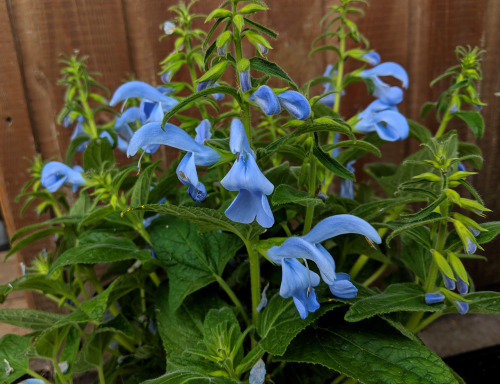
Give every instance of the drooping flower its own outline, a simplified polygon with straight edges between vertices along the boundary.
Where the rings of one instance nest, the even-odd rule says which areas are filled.
[[[383,76],[391,76],[401,81],[403,88],[407,88],[409,82],[407,73],[401,65],[391,62],[386,62],[376,66],[376,67],[370,69],[364,70],[360,73],[360,77],[372,80],[375,88],[373,94],[374,96],[387,105],[393,106],[401,102],[403,97],[403,91],[398,87],[394,86],[392,87],[384,82],[378,77]]]
[[[259,169],[256,162],[254,153],[251,149],[242,123],[237,119],[233,119],[231,124],[230,143],[230,148],[232,153],[236,154],[236,160],[228,173],[221,181],[222,186],[230,191],[238,191],[239,193],[225,212],[226,216],[233,221],[241,223],[252,223],[255,218],[261,226],[267,228],[271,227],[274,223],[274,218],[270,208],[267,196],[273,192],[274,188],[273,184],[265,177]]]
[[[429,305],[442,302],[445,300],[445,296],[440,292],[434,292],[432,293],[426,293],[425,296],[425,303]]]
[[[400,114],[396,106],[389,106],[379,100],[375,100],[363,111],[358,114],[358,121],[354,127],[358,132],[369,132],[376,131],[381,138],[387,141],[394,141],[403,140],[407,138],[409,134],[409,126],[405,117],[401,114]]]
[[[239,77],[240,85],[242,92],[246,92],[250,90],[252,88],[251,84],[250,75],[250,71],[248,68],[247,70],[239,72]]]
[[[311,113],[311,108],[307,99],[301,94],[295,91],[285,91],[276,96],[272,89],[266,85],[262,85],[250,96],[250,100],[258,105],[266,115],[275,115],[281,113],[281,107],[284,108],[297,119],[304,120],[310,117]]]
[[[164,94],[149,84],[139,81],[130,81],[119,86],[116,90],[109,104],[111,106],[116,106],[120,102],[128,99],[129,98],[136,98],[145,99],[155,103],[160,103],[165,112],[169,110],[178,103],[175,99]]]
[[[358,289],[351,283],[348,275],[344,273],[336,273],[334,260],[327,250],[320,243],[325,240],[340,235],[352,233],[363,235],[372,242],[380,243],[381,239],[376,230],[364,220],[352,215],[344,214],[329,217],[321,221],[307,234],[301,237],[290,237],[280,246],[273,246],[266,252],[273,262],[282,265],[283,272],[282,287],[289,288],[283,290],[288,297],[292,296],[301,317],[305,318],[308,312],[312,312],[317,309],[315,294],[312,288],[320,283],[317,275],[300,264],[297,259],[311,260],[317,265],[322,279],[329,287],[332,294],[340,298],[349,299],[355,297]],[[291,265],[290,260],[295,260]],[[303,282],[306,278],[307,285]],[[280,289],[280,295],[284,297]],[[302,270],[298,265],[302,266]]]
[[[43,166],[41,173],[41,184],[51,192],[57,191],[63,184],[67,183],[71,184],[73,192],[75,192],[79,186],[86,182],[82,176],[83,170],[80,166],[75,166],[72,168],[60,162],[52,161]]]
[[[469,305],[468,303],[464,301],[454,300],[454,302],[460,314],[464,315],[465,314],[469,311]]]
[[[375,66],[379,64],[381,59],[379,54],[377,52],[373,51],[372,52],[368,52],[362,55],[361,58],[368,63],[373,66]]]

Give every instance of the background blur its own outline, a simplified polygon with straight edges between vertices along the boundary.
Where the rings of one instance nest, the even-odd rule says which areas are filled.
[[[49,218],[37,216],[32,209],[19,216],[20,205],[14,199],[28,178],[26,158],[31,159],[39,152],[44,159],[63,160],[72,130],[56,125],[56,117],[63,105],[64,89],[56,84],[60,76],[60,53],[71,54],[76,50],[88,57],[88,70],[102,73],[100,81],[113,92],[122,82],[134,78],[155,85],[159,84],[159,63],[173,48],[175,38],[158,39],[162,33],[161,24],[174,16],[167,10],[175,0],[0,0],[0,51],[2,55],[0,62],[0,199],[3,218],[10,236],[24,225]],[[489,104],[483,110],[486,127],[485,137],[477,143],[483,150],[485,165],[480,174],[471,181],[485,199],[486,206],[495,211],[487,216],[487,221],[500,220],[500,174],[499,170],[500,99],[493,94],[500,91],[500,0],[371,0],[365,17],[356,17],[359,28],[384,61],[395,61],[408,70],[410,84],[399,110],[407,117],[419,121],[420,107],[427,101],[434,101],[449,84],[445,81],[430,88],[428,83],[455,63],[455,45],[477,46],[488,51],[482,64],[483,76],[479,94],[481,100]],[[259,21],[280,33],[267,58],[278,63],[299,85],[323,73],[327,64],[333,61],[332,52],[322,52],[308,58],[312,40],[321,33],[320,20],[333,0],[267,0],[270,11],[260,16]],[[484,247],[488,262],[475,261],[467,267],[477,286],[483,289],[494,289],[500,287],[500,239]],[[363,109],[372,100],[363,84],[350,85],[342,101],[342,115],[347,118]],[[18,272],[18,261],[28,264],[32,253],[51,245],[42,241],[24,249],[17,259],[11,258],[8,265],[0,267],[0,284],[12,280]],[[382,161],[400,163],[405,156],[417,150],[419,144],[411,138],[403,142],[384,144]],[[222,1],[218,0],[200,0],[193,8],[196,12],[207,14]],[[474,142],[474,138],[463,122],[453,120],[449,126],[457,129],[462,140]],[[356,166],[358,180],[370,181],[369,176],[364,175],[360,161]],[[26,298],[31,307],[43,308],[43,303],[30,297]],[[422,123],[437,129],[435,120],[431,117]],[[188,73],[179,72],[173,80],[188,79]],[[312,94],[322,93],[322,87],[317,85]],[[204,26],[201,18],[198,25],[207,30],[211,25]],[[102,115],[103,122],[113,117]],[[230,84],[235,79],[225,78]],[[365,162],[376,161],[369,157]]]

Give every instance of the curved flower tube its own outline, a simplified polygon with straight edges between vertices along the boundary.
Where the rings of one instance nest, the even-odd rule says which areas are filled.
[[[262,173],[258,167],[254,157],[255,155],[249,146],[244,127],[238,119],[233,119],[231,125],[230,144],[231,152],[237,155],[236,160],[229,172],[221,181],[222,186],[230,191],[238,191],[239,193],[225,212],[226,216],[233,221],[241,223],[252,223],[255,218],[261,226],[267,228],[271,227],[274,223],[274,218],[267,199],[266,195],[270,195],[274,189],[273,185]]]
[[[409,134],[409,126],[405,117],[401,114],[400,114],[396,106],[388,106],[379,100],[375,100],[363,111],[358,116],[358,121],[354,127],[358,132],[369,132],[376,131],[380,138],[387,141],[394,141],[403,140],[407,138]]]
[[[80,166],[75,166],[72,168],[60,162],[53,161],[44,165],[41,172],[41,184],[51,192],[57,191],[63,184],[68,183],[72,185],[73,193],[81,185],[86,182],[82,176],[83,170]]]
[[[360,74],[360,77],[364,78],[368,78],[372,80],[375,88],[373,94],[376,97],[385,104],[393,106],[401,102],[403,98],[403,91],[398,87],[392,87],[380,80],[379,76],[391,76],[401,81],[403,88],[407,88],[409,82],[407,73],[401,65],[391,62],[387,62],[378,65],[375,67],[367,70],[363,70]]]
[[[381,59],[379,54],[377,52],[373,51],[372,52],[368,52],[362,55],[361,58],[368,63],[373,66],[375,66],[379,64]]]
[[[285,261],[293,259],[301,259],[314,261],[318,267],[321,277],[328,285],[332,294],[338,297],[346,299],[355,297],[357,293],[357,288],[351,283],[348,275],[344,273],[335,273],[335,263],[329,252],[319,243],[325,240],[343,234],[354,233],[363,235],[371,241],[380,243],[381,239],[376,230],[367,222],[353,215],[344,214],[340,215],[332,216],[321,221],[307,234],[301,237],[293,237],[289,238],[280,246],[273,246],[267,252],[267,254],[273,262],[283,265]],[[315,281],[311,278],[309,278],[307,287],[314,286]],[[300,307],[295,303],[298,310],[302,318],[303,312],[303,307]],[[300,280],[296,280],[298,285],[303,286]],[[287,280],[288,287],[291,283]]]
[[[139,120],[140,112],[139,107],[130,107],[123,112],[120,117],[117,118],[115,122],[115,129],[126,141],[130,141],[134,133],[134,131],[130,128],[129,124]]]
[[[111,106],[115,106],[121,101],[125,100],[129,98],[138,98],[150,100],[152,102],[161,103],[165,103],[166,105],[177,104],[176,100],[170,97],[165,95],[158,90],[152,86],[146,83],[139,81],[130,81],[119,86],[116,90],[109,104]]]
[[[352,180],[344,179],[341,180],[340,196],[344,198],[347,198],[352,200],[354,199],[353,182]],[[353,166],[356,161],[357,160],[354,160],[347,163],[346,167],[350,172],[354,173],[356,171],[355,170]]]
[[[250,70],[244,70],[246,71],[239,72],[239,77],[240,85],[242,92],[246,92],[250,90],[252,88],[251,84],[250,75]]]
[[[456,300],[454,300],[455,305],[456,305],[458,310],[460,314],[464,315],[465,314],[469,311],[469,305],[467,302]]]
[[[445,296],[440,292],[434,292],[432,293],[426,293],[425,296],[425,301],[428,305],[442,302],[445,300]]]
[[[261,109],[266,115],[275,115],[280,113],[281,109],[280,104],[278,99],[274,93],[271,88],[266,85],[262,85],[250,96],[250,100],[258,105]]]

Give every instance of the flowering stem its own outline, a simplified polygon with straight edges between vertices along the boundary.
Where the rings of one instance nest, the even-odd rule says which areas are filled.
[[[315,196],[316,186],[316,169],[317,171],[316,163],[316,159],[312,157],[310,159],[310,171],[309,178],[308,191],[311,195]],[[303,233],[305,235],[310,231],[312,224],[314,212],[314,205],[309,205],[311,206],[307,206],[304,224]]]
[[[340,95],[342,90],[342,86],[344,67],[345,38],[344,29],[344,24],[342,21],[341,30],[338,36],[339,42],[339,55],[337,72],[335,88],[335,101],[333,107],[333,112],[339,113],[340,109]]]
[[[257,307],[260,302],[261,291],[260,286],[260,266],[259,257],[258,253],[254,250],[254,243],[252,242],[245,241],[245,245],[249,256],[250,270],[251,287],[252,309],[252,323],[255,324],[258,316]]]
[[[63,383],[67,383],[67,381],[64,376],[57,362],[57,358],[55,357],[51,360],[57,377],[58,377],[62,384]]]
[[[217,275],[216,277],[217,281],[221,287],[227,294],[239,310],[246,324],[249,325],[250,321],[246,313],[242,304],[234,292],[230,287],[225,281],[224,279]]]

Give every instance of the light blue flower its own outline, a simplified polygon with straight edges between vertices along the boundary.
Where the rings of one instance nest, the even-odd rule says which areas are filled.
[[[174,99],[161,93],[161,92],[149,84],[139,81],[130,81],[119,86],[115,92],[110,102],[110,106],[116,106],[120,102],[128,99],[129,98],[136,98],[145,99],[155,103],[160,103],[171,108],[177,104],[178,102]]]
[[[250,90],[252,88],[251,83],[250,75],[250,71],[249,69],[238,73],[240,74],[239,75],[239,77],[240,85],[242,92],[246,92]]]
[[[407,88],[409,82],[407,73],[401,65],[391,62],[386,62],[376,66],[376,67],[370,69],[364,70],[360,73],[360,77],[372,80],[375,88],[373,94],[376,97],[385,104],[394,106],[402,101],[403,97],[403,91],[398,87],[391,87],[379,78],[381,76],[391,76],[401,81],[403,88]]]
[[[199,92],[208,88],[212,87],[213,83],[214,85],[214,81],[213,79],[209,79],[209,80],[202,81],[197,83],[197,86],[196,91]]]
[[[44,165],[41,172],[41,184],[51,192],[57,191],[63,184],[68,183],[72,185],[73,193],[81,185],[86,182],[82,176],[83,170],[80,166],[75,166],[72,168],[60,162],[53,161]]]
[[[471,239],[467,238],[467,253],[470,254],[474,254],[477,250],[477,246]],[[477,237],[480,233],[480,231],[474,228],[469,227],[469,230],[473,236]]]
[[[469,285],[459,277],[457,276],[456,275],[457,281],[457,290],[460,294],[464,294],[468,293],[469,289]]]
[[[375,100],[363,111],[358,116],[358,121],[354,127],[358,132],[369,132],[376,131],[379,137],[387,141],[394,141],[403,140],[407,138],[409,134],[409,126],[405,117],[401,114],[400,114],[396,106],[388,106],[379,100]]]
[[[443,279],[445,286],[448,290],[454,290],[456,287],[456,283],[454,279],[450,278],[444,274],[442,274]]]
[[[273,246],[266,252],[270,259],[276,263],[282,265],[283,272],[282,285],[283,291],[288,297],[295,287],[294,301],[301,317],[305,318],[308,312],[313,312],[315,307],[315,294],[311,287],[315,286],[320,283],[315,274],[310,270],[306,275],[303,271],[308,269],[297,261],[290,264],[290,260],[302,259],[313,261],[318,267],[321,277],[328,285],[332,294],[340,298],[349,299],[355,297],[358,289],[351,283],[348,274],[335,272],[335,263],[331,255],[320,243],[325,240],[336,236],[351,233],[363,235],[371,241],[380,243],[381,239],[376,230],[367,222],[353,215],[344,214],[329,217],[321,221],[307,234],[301,237],[290,237],[280,246]],[[299,274],[300,269],[297,265],[301,265],[304,269]],[[304,282],[305,278],[307,282],[307,287]],[[280,295],[284,297],[281,291]]]
[[[257,43],[258,49],[260,53],[260,54],[264,56],[268,54],[269,50],[269,48],[259,43]]]
[[[128,142],[123,139],[119,136],[117,134],[116,138],[117,136],[116,148],[121,151],[121,152],[126,153],[128,146]],[[102,131],[99,136],[101,138],[106,138],[110,144],[111,146],[115,145],[115,142],[111,135],[106,131]]]
[[[261,109],[266,115],[275,115],[280,113],[281,109],[279,101],[272,89],[266,85],[262,85],[250,96],[250,100],[258,105]]]
[[[280,105],[284,108],[298,120],[304,120],[310,117],[311,113],[311,109],[310,105],[308,101],[303,95],[298,92],[294,91],[286,91],[277,95]]]
[[[45,382],[43,380],[34,378],[31,378],[24,380],[18,384],[45,384]]]
[[[266,371],[265,364],[263,360],[259,359],[255,365],[254,365],[250,371],[249,380],[249,384],[263,384],[265,379]]]
[[[246,135],[245,130],[240,120],[234,118],[231,124],[230,143],[230,148],[232,153],[236,154],[236,160],[228,173],[221,181],[222,186],[230,191],[239,191],[237,196],[226,210],[225,215],[233,221],[241,223],[252,223],[255,218],[261,226],[267,228],[271,227],[274,223],[274,218],[266,195],[270,195],[274,189],[273,184],[262,174],[257,165],[254,152],[250,148]]]
[[[465,314],[469,311],[469,305],[467,302],[456,300],[454,300],[455,305],[456,305],[458,310],[460,314],[464,315]]]
[[[377,52],[373,51],[374,52],[368,52],[362,55],[361,58],[368,63],[373,66],[375,66],[379,64],[381,59],[379,54]]]
[[[117,118],[115,122],[115,129],[126,141],[130,141],[134,133],[129,124],[133,123],[139,120],[140,115],[140,111],[138,107],[131,107],[122,112],[120,117]]]
[[[163,83],[166,84],[170,83],[172,76],[172,71],[168,71],[160,75],[162,76],[160,77]]]
[[[429,305],[442,302],[445,300],[445,296],[440,292],[434,292],[432,293],[426,293],[425,296],[425,303]]]
[[[341,181],[340,196],[344,198],[353,199],[354,199],[353,182],[352,180],[346,179],[342,179]],[[349,171],[354,173],[356,171],[355,170],[353,166],[354,165],[356,161],[354,160],[347,163],[346,167]]]
[[[219,101],[225,98],[225,94],[223,93],[215,93],[213,94],[210,95],[216,100]],[[220,85],[219,83],[215,82],[213,86],[216,87]]]
[[[176,25],[172,22],[168,21],[166,21],[163,26],[163,29],[166,35],[170,35],[174,33],[176,29]]]

